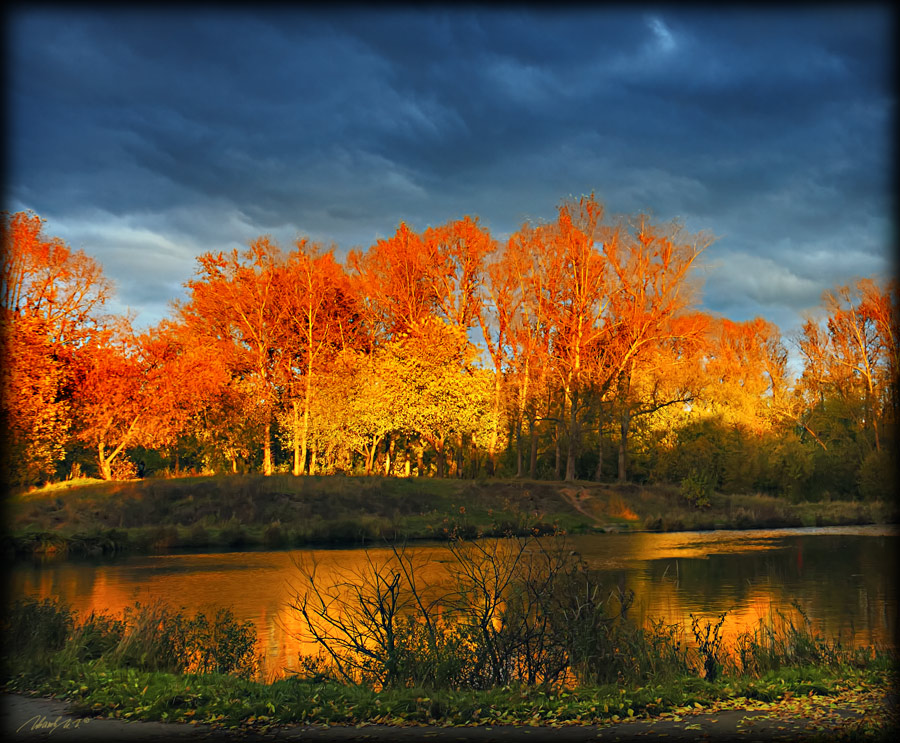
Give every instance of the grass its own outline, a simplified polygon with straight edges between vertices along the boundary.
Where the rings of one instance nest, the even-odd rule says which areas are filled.
[[[778,658],[778,669],[741,666],[739,647],[728,648],[722,674],[712,681],[692,672],[630,677],[608,684],[503,685],[482,689],[397,686],[378,688],[338,681],[326,674],[300,675],[266,684],[254,679],[246,666],[233,660],[244,657],[249,628],[235,624],[226,613],[211,619],[161,612],[160,607],[135,607],[121,619],[92,615],[78,623],[66,606],[47,601],[18,604],[4,619],[4,690],[48,694],[68,699],[75,714],[116,718],[201,723],[221,727],[264,730],[283,723],[334,724],[531,725],[594,724],[665,713],[675,717],[695,711],[734,708],[779,711],[788,700],[822,700],[822,705],[856,706],[867,713],[869,732],[883,731],[888,722],[871,711],[874,698],[895,683],[895,654],[871,648],[841,649],[839,645],[811,635],[806,624],[780,625],[771,622],[747,639],[771,660]],[[204,652],[216,662],[165,668],[164,664],[177,662],[159,649],[174,636],[182,638],[179,652],[195,659]],[[830,649],[830,653],[800,657],[789,649],[800,645]],[[192,633],[184,629],[191,626],[202,629]]]
[[[700,529],[811,526],[897,522],[896,505],[878,502],[832,502],[792,504],[786,500],[760,495],[712,495],[709,508],[696,508],[682,498],[676,487],[661,485],[616,485],[519,480],[470,480],[334,476],[296,477],[282,474],[269,477],[258,475],[206,476],[109,482],[90,480],[57,484],[8,497],[4,544],[7,554],[50,553],[102,554],[125,550],[164,552],[179,549],[281,548],[319,545],[348,546],[395,539],[442,539],[455,529],[469,535],[561,531],[575,534],[616,529],[675,531]]]

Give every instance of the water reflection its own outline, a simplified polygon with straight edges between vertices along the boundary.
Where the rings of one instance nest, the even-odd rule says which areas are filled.
[[[593,568],[603,572],[605,586],[633,590],[637,599],[630,615],[637,619],[661,618],[670,623],[687,622],[691,613],[711,618],[728,611],[724,629],[727,637],[749,628],[774,610],[790,612],[795,601],[826,636],[839,635],[846,641],[895,645],[897,594],[895,575],[896,531],[880,527],[837,528],[660,534],[615,534],[569,538],[571,544]],[[66,561],[18,563],[10,570],[11,596],[61,597],[83,615],[93,611],[119,613],[137,600],[145,604],[159,599],[174,607],[213,612],[220,606],[230,607],[238,618],[255,622],[266,671],[270,679],[297,665],[298,652],[315,652],[315,645],[298,640],[304,629],[302,621],[289,606],[302,588],[296,560],[316,560],[319,585],[330,585],[343,573],[363,570],[366,556],[362,550],[300,550],[294,551],[220,553],[130,557],[106,561]],[[441,545],[416,546],[417,576],[423,583],[439,584],[446,575],[447,553]],[[390,549],[368,550],[374,561],[389,559]]]

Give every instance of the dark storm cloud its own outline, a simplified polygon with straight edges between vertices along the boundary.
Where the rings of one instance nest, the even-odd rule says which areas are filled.
[[[20,11],[12,16],[9,89],[11,150],[7,208],[31,208],[50,220],[48,229],[100,258],[119,284],[120,300],[158,319],[189,275],[199,252],[237,247],[265,232],[287,244],[300,233],[345,248],[366,247],[405,220],[418,228],[475,213],[501,238],[527,219],[550,219],[561,198],[594,191],[613,214],[649,210],[661,220],[680,216],[691,230],[708,230],[720,237],[709,251],[705,306],[740,320],[759,314],[790,326],[831,283],[890,269],[889,134],[894,102],[890,81],[890,14],[881,7],[722,11],[662,9],[390,9],[181,11]]]

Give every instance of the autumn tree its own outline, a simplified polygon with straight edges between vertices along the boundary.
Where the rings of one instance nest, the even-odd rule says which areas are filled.
[[[285,305],[279,276],[282,253],[270,239],[263,237],[255,241],[244,251],[234,250],[230,253],[204,254],[199,257],[196,278],[188,282],[189,300],[177,307],[180,319],[197,343],[209,353],[220,354],[232,374],[251,395],[254,411],[263,421],[262,431],[263,471],[266,475],[273,473],[272,426],[279,395],[279,375],[284,366],[286,343]]]
[[[447,445],[459,435],[470,435],[476,426],[482,423],[490,392],[482,376],[476,375],[474,365],[476,350],[462,331],[436,318],[425,318],[391,343],[388,348],[391,357],[385,369],[393,382],[398,424],[402,429],[421,436],[435,451],[438,477],[445,476]]]
[[[488,475],[494,475],[497,464],[497,446],[501,420],[503,393],[503,385],[509,375],[515,354],[515,327],[521,323],[522,284],[515,260],[515,251],[508,245],[501,251],[495,250],[485,255],[485,279],[482,285],[483,298],[478,307],[478,321],[487,352],[493,366],[494,378],[491,413],[491,433],[487,443],[487,457]],[[517,449],[517,477],[523,474],[522,460],[521,431],[527,385],[524,381],[525,388],[512,408]]]
[[[842,286],[823,294],[824,322],[818,322],[810,317],[805,323],[798,343],[805,362],[803,384],[812,410],[824,410],[830,405],[839,407],[841,414],[851,418],[862,439],[873,449],[880,450],[885,414],[891,414],[895,406],[897,358],[897,292],[895,283],[883,290],[872,281],[864,279],[852,286]]]
[[[619,414],[620,438],[618,480],[623,483],[627,479],[626,458],[629,429],[634,410],[642,405],[635,397],[632,380],[636,369],[646,355],[654,353],[661,344],[700,342],[704,331],[701,324],[680,321],[679,316],[691,307],[694,287],[689,273],[700,255],[713,239],[705,233],[688,233],[678,221],[654,224],[647,215],[638,215],[626,222],[618,232],[618,239],[603,243],[603,253],[616,277],[616,286],[610,297],[611,344],[614,352],[607,363],[597,366],[600,387],[613,389]]]
[[[737,322],[724,318],[717,318],[711,325],[706,351],[707,359],[705,371],[708,378],[703,395],[712,412],[721,416],[727,424],[740,426],[757,435],[770,431],[782,419],[789,380],[787,376],[787,351],[782,342],[777,326],[759,317],[745,322]]]
[[[0,390],[4,429],[1,466],[13,484],[32,483],[53,473],[56,463],[63,458],[71,424],[71,412],[68,394],[73,360],[80,350],[104,325],[102,310],[111,288],[98,263],[80,251],[72,251],[61,239],[44,235],[44,221],[32,213],[21,212],[11,215],[3,213],[2,224],[3,263],[0,285]]]
[[[525,224],[509,238],[496,269],[492,270],[491,286],[497,296],[494,306],[504,322],[508,364],[507,380],[514,392],[508,397],[512,406],[517,454],[517,476],[523,475],[523,424],[528,419],[530,448],[529,477],[536,477],[538,437],[537,423],[549,422],[557,427],[560,421],[554,414],[552,402],[551,367],[551,340],[554,328],[552,318],[561,284],[553,268],[559,264],[548,250],[552,225],[535,225]],[[502,350],[501,337],[497,335],[497,347]]]
[[[561,413],[567,432],[567,443],[565,479],[569,481],[575,478],[579,414],[586,406],[584,391],[589,364],[589,349],[601,344],[610,331],[604,319],[613,288],[609,264],[604,258],[601,247],[618,241],[616,233],[602,225],[603,208],[592,195],[562,205],[545,251],[552,262],[547,284],[554,289],[546,294],[547,312],[554,327],[552,350],[553,365],[559,375],[563,395]]]
[[[312,395],[321,366],[350,344],[354,343],[359,332],[359,322],[349,281],[343,269],[334,259],[333,252],[322,252],[320,247],[304,239],[298,241],[294,250],[288,255],[281,277],[281,292],[287,329],[285,361],[291,395],[292,421],[293,475],[301,475],[306,465]],[[298,380],[302,380],[300,394],[296,393]]]
[[[496,245],[488,230],[479,224],[477,218],[468,216],[425,231],[423,241],[429,261],[429,279],[432,285],[436,302],[435,315],[464,334],[477,325],[485,332],[482,288],[485,277],[485,261]],[[498,347],[487,333],[484,337],[491,360],[494,366],[492,414],[486,439],[488,450],[488,467],[492,474],[496,463],[496,452],[500,422],[500,403],[502,384],[502,361]],[[458,432],[457,449],[463,448],[462,434]]]
[[[4,428],[1,466],[13,485],[33,484],[52,474],[58,461],[63,459],[71,423],[70,404],[64,393],[68,372],[67,366],[58,358],[56,345],[50,341],[42,323],[33,318],[13,319],[5,313],[0,325],[2,335],[2,363],[0,367],[0,395]]]
[[[862,279],[850,286],[842,286],[824,292],[821,318],[807,320],[797,341],[804,362],[804,370],[796,391],[801,408],[798,421],[816,444],[816,487],[846,493],[882,493],[896,482],[896,460],[893,453],[895,430],[898,297],[896,281],[881,285],[870,279]]]
[[[388,239],[380,239],[364,253],[357,250],[350,251],[347,264],[351,273],[355,292],[360,298],[358,310],[371,333],[369,343],[370,348],[382,340],[403,332],[434,313],[437,301],[433,272],[423,238],[405,223],[401,223],[394,236]]]
[[[74,377],[72,400],[75,413],[77,438],[94,451],[100,476],[106,480],[117,479],[114,467],[126,450],[153,436],[148,428],[142,429],[142,424],[150,424],[152,419],[147,409],[156,399],[153,388],[160,379],[160,370],[150,350],[142,348],[127,322],[123,321],[93,340],[79,357]]]
[[[144,407],[145,420],[142,426],[142,445],[174,456],[174,469],[178,471],[180,450],[183,445],[191,446],[197,444],[204,448],[216,438],[215,411],[231,381],[230,372],[221,354],[209,353],[209,349],[196,341],[184,324],[165,319],[156,326],[143,333],[138,340],[143,358],[148,383],[152,383],[152,397]],[[231,424],[238,429],[245,427],[238,419]],[[224,434],[227,441],[236,430]],[[235,469],[233,456],[227,456]],[[247,420],[246,412],[238,417]]]

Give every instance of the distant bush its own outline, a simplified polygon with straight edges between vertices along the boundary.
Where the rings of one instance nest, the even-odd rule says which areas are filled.
[[[246,530],[240,522],[236,519],[231,519],[222,528],[220,534],[221,541],[225,546],[233,548],[243,546],[248,542],[248,536]]]
[[[286,536],[278,522],[274,522],[265,528],[263,535],[263,542],[265,546],[274,549],[284,546],[286,540]]]
[[[863,461],[858,475],[859,495],[866,500],[878,500],[889,501],[896,497],[898,481],[897,474],[897,462],[891,451],[884,450],[871,452]]]
[[[713,493],[713,479],[707,472],[694,469],[686,477],[682,479],[680,486],[680,491],[681,497],[696,508],[709,508],[711,504],[710,499]]]
[[[111,466],[111,475],[114,480],[129,480],[138,478],[138,468],[134,461],[127,457],[121,456],[114,461]]]

